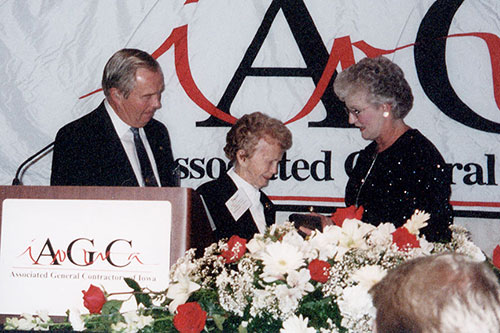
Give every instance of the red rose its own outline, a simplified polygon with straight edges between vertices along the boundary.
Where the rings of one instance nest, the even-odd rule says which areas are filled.
[[[83,295],[84,305],[89,311],[92,314],[99,314],[103,306],[106,302],[106,299],[102,290],[99,288],[91,284],[87,291],[82,291]]]
[[[420,246],[419,242],[416,236],[417,235],[412,234],[404,227],[399,227],[392,233],[393,239],[393,243],[396,244],[399,249],[403,251],[406,251],[412,248],[419,248]]]
[[[333,215],[332,214],[331,219],[337,226],[342,227],[343,223],[345,219],[354,219],[361,220],[364,210],[363,206],[357,207],[353,205],[350,206],[345,208],[337,208]]]
[[[224,257],[226,263],[232,263],[237,261],[245,254],[246,250],[246,244],[247,240],[239,237],[235,235],[233,235],[229,240],[227,244],[228,246],[228,250],[223,251],[221,255]]]
[[[322,260],[316,259],[315,259],[310,262],[308,267],[311,277],[312,280],[317,281],[323,283],[327,282],[328,278],[329,278],[331,265],[327,262]]]
[[[494,250],[492,259],[494,266],[500,269],[500,245],[497,245]]]
[[[184,333],[199,333],[204,329],[206,320],[207,314],[200,306],[197,302],[188,302],[177,307],[177,313],[173,319],[174,325],[179,332]]]

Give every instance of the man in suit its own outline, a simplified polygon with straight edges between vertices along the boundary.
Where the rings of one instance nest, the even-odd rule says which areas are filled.
[[[94,111],[68,124],[59,130],[56,137],[53,155],[51,185],[110,186],[176,186],[175,169],[168,131],[164,125],[153,118],[156,111],[161,108],[161,95],[164,89],[164,81],[162,71],[157,61],[145,52],[135,49],[122,49],[114,54],[107,63],[103,72],[102,87],[106,98]]]
[[[275,208],[271,201],[261,190],[277,172],[277,166],[283,155],[292,145],[292,135],[282,122],[258,112],[243,116],[238,120],[227,134],[224,150],[226,155],[234,165],[227,173],[223,174],[217,179],[202,185],[196,190],[202,197],[215,233],[217,240],[235,235],[248,240],[252,238],[255,233],[264,232],[266,228],[275,222]]]

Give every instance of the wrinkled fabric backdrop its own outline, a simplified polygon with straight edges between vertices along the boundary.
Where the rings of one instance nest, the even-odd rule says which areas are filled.
[[[496,0],[413,0],[409,1],[391,0],[227,0],[41,1],[7,1],[0,3],[0,127],[3,142],[0,146],[0,184],[10,185],[18,167],[24,160],[54,140],[57,129],[92,110],[103,100],[100,84],[103,67],[113,53],[125,47],[142,49],[156,56],[164,71],[166,88],[162,98],[163,107],[154,117],[166,124],[170,132],[174,154],[180,165],[183,187],[194,187],[220,174],[228,165],[222,150],[229,124],[247,112],[261,111],[284,121],[293,133],[294,143],[280,166],[278,177],[265,190],[283,211],[303,210],[310,206],[321,207],[342,206],[351,154],[367,145],[356,128],[349,128],[341,105],[332,92],[331,83],[337,72],[366,56],[385,55],[402,67],[415,95],[414,107],[406,119],[409,125],[418,129],[436,145],[453,171],[452,200],[459,222],[473,229],[473,235],[487,253],[500,240],[497,232],[500,221],[500,68],[500,2]],[[25,185],[49,185],[52,155],[50,151],[24,171],[22,180]]]

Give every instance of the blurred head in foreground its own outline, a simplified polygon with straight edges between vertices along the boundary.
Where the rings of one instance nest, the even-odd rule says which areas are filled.
[[[435,332],[500,332],[500,287],[497,279],[493,272],[483,263],[474,262],[467,257],[457,254],[444,254],[442,255],[421,257],[402,264],[390,272],[369,291],[373,297],[373,302],[377,311],[374,327],[374,332],[420,332],[424,333]]]

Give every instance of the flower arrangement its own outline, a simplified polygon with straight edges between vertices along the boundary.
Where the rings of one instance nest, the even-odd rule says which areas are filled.
[[[250,241],[234,236],[229,240],[215,243],[207,248],[203,257],[196,259],[192,248],[171,267],[169,288],[165,291],[156,293],[143,289],[133,280],[125,279],[138,304],[138,310],[131,313],[120,313],[121,301],[113,300],[111,295],[92,285],[84,293],[84,303],[90,314],[81,315],[73,311],[68,314],[69,324],[55,324],[46,318],[27,316],[17,319],[8,319],[5,328],[22,328],[21,324],[31,323],[32,328],[52,328],[56,325],[71,325],[76,330],[131,332],[281,332],[371,332],[375,311],[368,291],[390,269],[411,258],[450,251],[462,253],[481,261],[486,259],[480,249],[471,242],[467,229],[452,225],[452,240],[448,243],[428,243],[418,231],[426,225],[429,215],[418,211],[398,230],[390,223],[383,223],[376,227],[359,221],[359,211],[350,209],[331,217],[335,225],[325,227],[323,232],[314,231],[304,239],[290,222],[270,227],[265,234],[258,234]],[[494,259],[499,260],[500,247]]]

